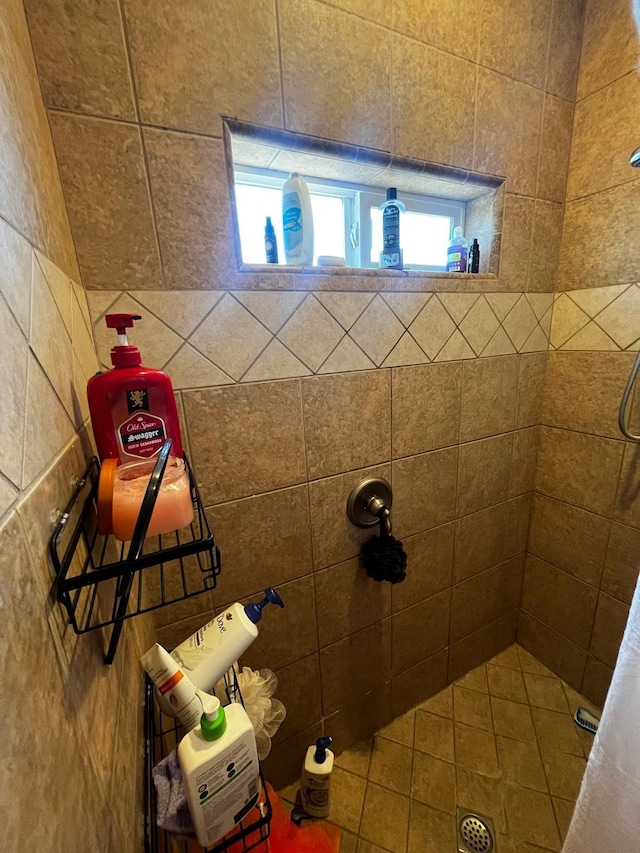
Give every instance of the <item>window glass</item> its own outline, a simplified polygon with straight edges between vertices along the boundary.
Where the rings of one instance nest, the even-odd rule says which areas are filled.
[[[447,247],[451,237],[453,222],[452,217],[427,214],[411,211],[405,211],[400,214],[400,241],[403,252],[403,262],[405,266],[436,267],[445,268],[447,261]],[[371,223],[371,242],[370,259],[372,264],[377,265],[382,247],[382,210],[371,207],[370,211]]]

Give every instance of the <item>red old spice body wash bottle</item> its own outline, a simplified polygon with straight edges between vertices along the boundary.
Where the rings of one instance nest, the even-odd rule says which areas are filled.
[[[112,369],[104,373],[98,373],[89,380],[87,390],[92,426],[100,459],[117,458],[122,463],[148,459],[158,453],[167,437],[173,439],[171,455],[182,459],[183,454],[178,416],[171,379],[164,372],[142,366],[139,349],[127,343],[126,329],[134,326],[134,320],[141,320],[140,315],[126,314],[111,314],[106,316],[106,326],[117,330],[119,342],[111,351]]]

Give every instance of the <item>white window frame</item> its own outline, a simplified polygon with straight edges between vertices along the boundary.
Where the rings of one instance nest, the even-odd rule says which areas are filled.
[[[343,202],[345,246],[345,265],[352,268],[377,268],[377,264],[371,261],[371,225],[370,208],[380,206],[386,199],[386,188],[315,178],[305,178],[311,193],[341,198]],[[451,236],[456,226],[465,227],[465,202],[424,196],[412,193],[400,192],[400,199],[409,211],[451,218]],[[247,166],[239,166],[234,169],[235,184],[259,186],[281,189],[289,174],[284,172]],[[446,266],[405,265],[405,269],[423,271],[446,271]],[[356,245],[352,244],[351,236],[355,231]]]

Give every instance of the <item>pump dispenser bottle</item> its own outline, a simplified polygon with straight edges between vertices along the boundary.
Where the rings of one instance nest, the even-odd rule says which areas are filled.
[[[310,816],[318,818],[325,818],[329,815],[331,803],[330,792],[330,775],[332,771],[334,762],[334,754],[329,748],[332,743],[332,737],[320,737],[313,746],[308,747],[303,767],[300,784],[301,803],[303,811]]]
[[[171,655],[197,687],[205,691],[210,691],[216,683],[258,636],[258,623],[261,619],[263,609],[269,604],[274,604],[282,608],[284,603],[279,595],[272,587],[265,589],[265,597],[259,602],[246,605],[235,603],[204,626],[172,651]]]
[[[87,392],[92,426],[100,459],[111,458],[118,459],[120,463],[149,459],[159,452],[167,438],[173,438],[172,455],[181,459],[183,453],[178,416],[172,384],[168,375],[162,371],[142,366],[140,353],[137,348],[128,344],[126,331],[142,316],[122,313],[106,315],[106,327],[116,329],[119,343],[111,349],[112,370],[98,373],[88,381]]]
[[[248,814],[257,801],[260,791],[259,768],[254,729],[242,704],[232,703],[224,709],[216,697],[205,694],[202,698],[204,712],[199,726],[185,735],[178,747],[178,756],[182,774],[183,785],[198,840],[204,848],[214,845]]]

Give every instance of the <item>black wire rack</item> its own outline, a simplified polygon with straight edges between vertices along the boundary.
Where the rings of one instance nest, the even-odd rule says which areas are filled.
[[[112,625],[111,635],[105,663],[113,663],[123,625],[125,620],[189,598],[214,588],[221,568],[220,552],[215,543],[192,471],[185,456],[184,460],[189,476],[195,518],[189,526],[173,532],[145,539],[136,558],[125,552],[128,546],[111,535],[104,536],[98,533],[96,503],[100,465],[98,459],[93,456],[55,527],[50,542],[50,553],[55,573],[54,592],[57,599],[65,608],[69,623],[77,635]]]
[[[231,850],[245,853],[264,843],[269,837],[272,808],[264,778],[261,773],[261,791],[257,805],[232,832],[214,846],[204,849],[193,839],[189,840],[164,831],[157,826],[157,808],[155,787],[152,775],[153,767],[175,748],[185,732],[176,719],[164,715],[158,707],[152,682],[147,677],[145,694],[145,853],[221,853]],[[243,702],[235,669],[231,669],[224,676],[225,696],[219,696],[221,702]]]

